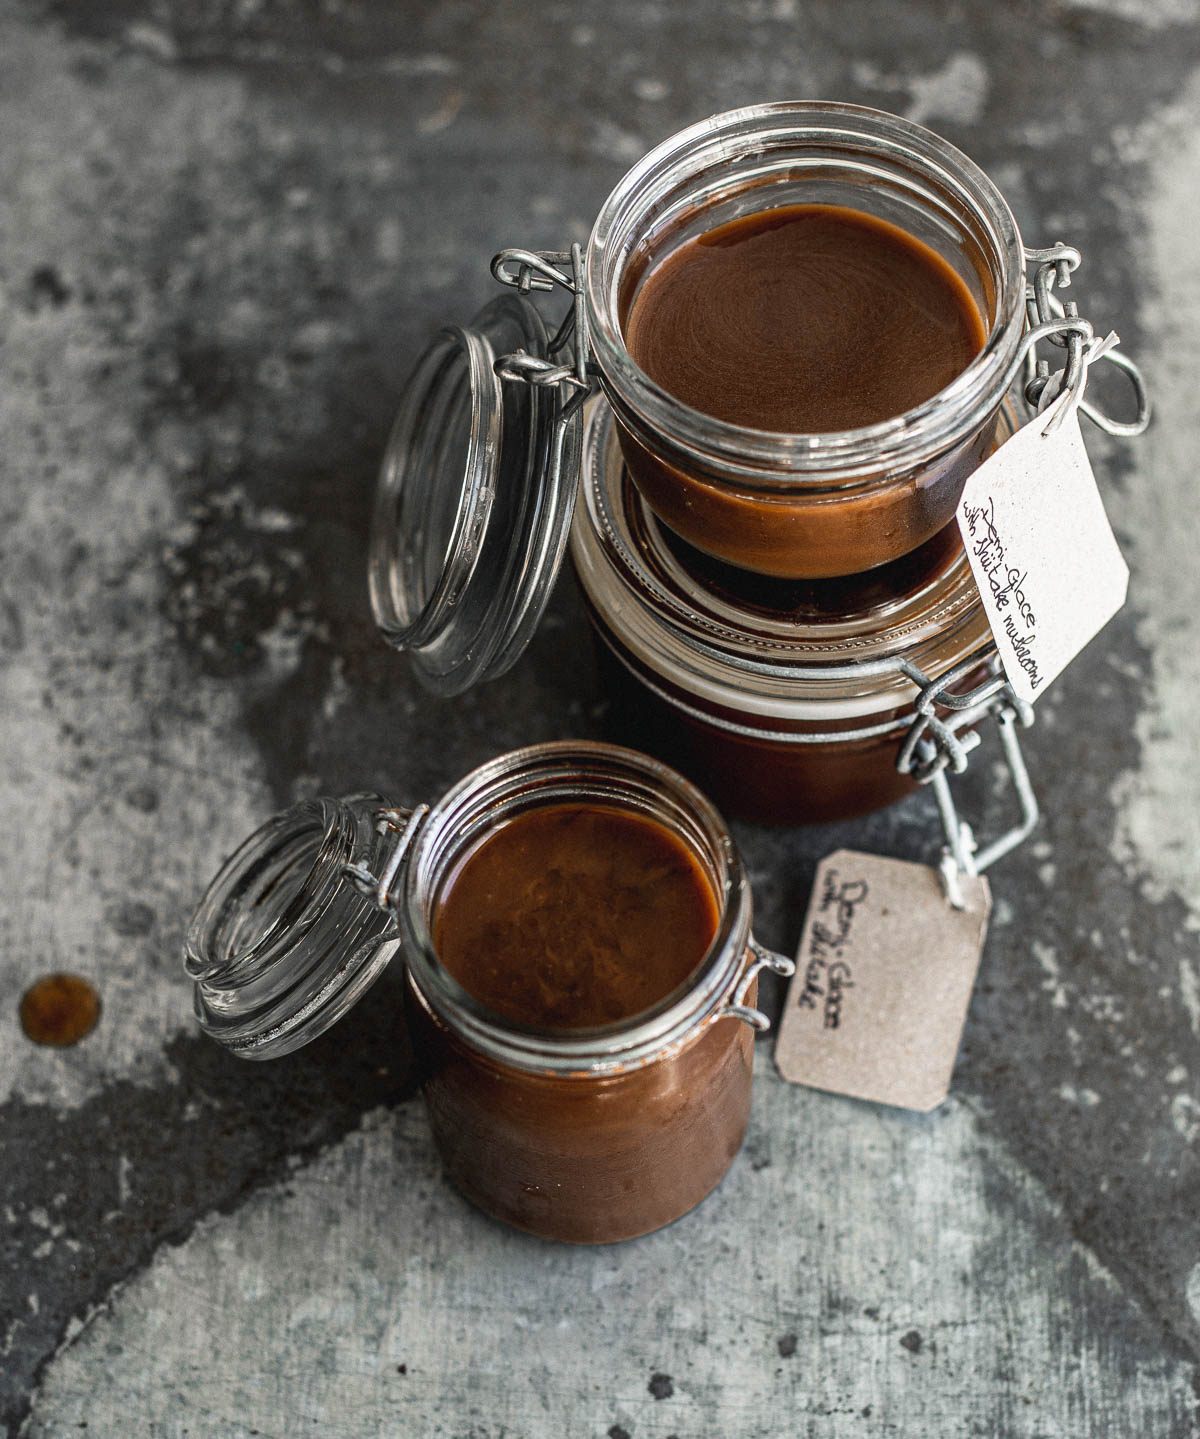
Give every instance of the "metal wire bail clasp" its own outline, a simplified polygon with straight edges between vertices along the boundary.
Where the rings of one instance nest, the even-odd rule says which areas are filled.
[[[959,876],[979,874],[1022,842],[1038,823],[1039,810],[1017,735],[1018,727],[1027,728],[1034,722],[1033,708],[1014,693],[1002,674],[993,674],[965,695],[952,693],[953,687],[982,664],[979,654],[969,657],[935,681],[928,678],[914,663],[901,661],[901,669],[922,688],[914,705],[916,713],[897,757],[897,768],[920,783],[932,786],[946,841],[939,867],[949,904],[957,910],[966,907]],[[1020,813],[1015,825],[981,849],[969,824],[958,816],[947,772],[964,773],[970,752],[982,742],[977,725],[990,716],[997,722],[1007,768],[1013,782]],[[944,720],[937,715],[937,708],[951,712]]]
[[[718,1017],[730,1017],[740,1019],[759,1032],[770,1029],[770,1020],[766,1014],[746,1002],[751,988],[760,973],[765,969],[784,977],[791,977],[795,971],[795,963],[789,958],[767,949],[751,937],[748,947],[753,957],[741,976],[730,1002],[722,1008]]]
[[[497,358],[494,372],[503,379],[543,386],[564,385],[576,391],[563,407],[562,420],[567,420],[581,407],[590,392],[588,335],[584,289],[584,262],[582,246],[576,241],[567,252],[536,252],[518,248],[503,249],[491,261],[493,278],[527,296],[533,290],[549,292],[560,286],[574,296],[572,306],[548,346],[548,360],[533,356],[522,350]],[[563,360],[569,349],[569,363]]]
[[[1074,299],[1063,301],[1054,291],[1067,289],[1082,258],[1077,248],[1060,243],[1045,249],[1025,249],[1026,265],[1037,265],[1032,281],[1026,285],[1027,329],[1020,348],[1017,366],[1025,366],[1024,396],[1035,410],[1043,410],[1064,391],[1070,396],[1047,423],[1046,434],[1055,429],[1075,410],[1080,410],[1101,429],[1112,436],[1131,437],[1144,433],[1151,419],[1151,408],[1143,378],[1137,364],[1116,348],[1119,342],[1114,331],[1098,338],[1091,323],[1080,316]],[[1090,366],[1104,357],[1128,375],[1135,393],[1136,411],[1132,421],[1117,421],[1083,398]],[[1052,374],[1048,360],[1037,357],[1037,347],[1043,340],[1067,351],[1065,366]]]
[[[347,864],[342,867],[342,874],[351,881],[360,892],[370,897],[380,909],[395,908],[396,895],[393,891],[408,853],[429,810],[428,804],[420,804],[412,810],[384,809],[376,812],[376,833],[382,837],[393,834],[398,836],[393,846],[386,853],[386,860],[378,877],[364,864]]]

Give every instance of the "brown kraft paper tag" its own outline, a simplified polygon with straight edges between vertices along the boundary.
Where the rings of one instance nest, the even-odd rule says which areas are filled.
[[[823,859],[818,868],[775,1050],[775,1060],[784,1079],[833,1092],[923,1112],[937,1107],[946,1097],[983,946],[991,904],[988,882],[981,876],[960,876],[966,909],[956,911],[948,903],[939,873],[926,865],[842,849]]]

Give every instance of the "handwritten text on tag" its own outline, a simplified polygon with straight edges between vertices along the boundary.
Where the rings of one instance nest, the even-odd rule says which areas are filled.
[[[965,910],[949,907],[938,872],[925,865],[842,849],[820,863],[774,1053],[784,1079],[839,1093],[921,1111],[932,1109],[946,1097],[982,949],[990,906],[990,891],[982,876],[962,876]]]
[[[964,543],[1009,684],[1022,699],[1032,703],[1124,603],[1129,578],[1097,489],[1076,416],[1070,416],[1048,434],[1042,433],[1057,408],[1067,402],[1064,396],[1014,434],[969,477],[956,513]]]

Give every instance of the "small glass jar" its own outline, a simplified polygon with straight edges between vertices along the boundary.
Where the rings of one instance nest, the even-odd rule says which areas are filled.
[[[662,527],[632,482],[610,409],[599,403],[585,423],[582,492],[572,531],[571,552],[599,642],[598,649],[620,728],[632,741],[668,758],[700,781],[727,813],[768,822],[808,822],[843,818],[887,806],[915,788],[914,774],[897,769],[898,755],[917,718],[918,672],[931,678],[958,673],[955,694],[967,693],[998,672],[994,642],[955,524],[946,527],[920,550],[870,575],[845,582],[746,581],[747,576],[689,549]]]
[[[408,1015],[433,1133],[449,1179],[477,1206],[500,1220],[546,1238],[582,1243],[612,1242],[657,1229],[691,1210],[720,1181],[741,1145],[749,1115],[754,1030],[768,1027],[755,1003],[760,969],[791,973],[791,961],[762,949],[751,937],[751,893],[737,851],[716,809],[694,786],[655,760],[614,746],[571,741],[543,744],[503,755],[466,776],[431,808],[397,811],[377,796],[309,800],[263,825],[226,861],[197,907],[184,946],[198,1020],[207,1032],[241,1057],[265,1060],[301,1047],[342,1017],[398,954],[405,966]],[[503,1020],[471,996],[441,964],[431,937],[440,896],[457,863],[489,830],[520,812],[561,802],[603,804],[654,820],[684,844],[699,864],[719,905],[718,929],[707,953],[685,981],[651,1008],[615,1025],[551,1031]]]
[[[883,112],[841,103],[787,102],[748,107],[710,118],[664,141],[629,171],[605,201],[593,227],[586,254],[587,334],[599,381],[617,417],[621,442],[633,480],[661,520],[694,547],[746,570],[790,578],[843,576],[886,563],[917,548],[950,522],[967,477],[991,448],[997,414],[1019,366],[1025,315],[1024,251],[1013,215],[997,188],[968,157],[926,129]],[[982,350],[947,387],[909,412],[860,429],[816,434],[769,433],[715,419],[688,406],[657,385],[632,359],[625,344],[625,323],[647,273],[691,238],[745,215],[800,204],[835,205],[887,220],[929,247],[965,282],[988,332]]]

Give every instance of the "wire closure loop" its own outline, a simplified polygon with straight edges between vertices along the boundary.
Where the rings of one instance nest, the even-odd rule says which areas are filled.
[[[719,1011],[717,1018],[729,1017],[741,1020],[757,1031],[767,1031],[770,1027],[770,1019],[766,1014],[746,1003],[751,987],[764,968],[783,977],[789,977],[795,973],[795,964],[793,960],[764,947],[751,937],[748,948],[753,957],[741,976],[730,1002]]]
[[[1034,721],[1033,707],[1016,695],[1001,674],[993,675],[964,695],[950,691],[983,662],[981,654],[971,656],[934,681],[924,676],[917,666],[901,660],[903,672],[922,686],[914,707],[916,713],[896,760],[898,771],[911,774],[918,783],[932,786],[946,841],[939,867],[948,902],[955,909],[965,908],[960,876],[979,874],[1022,842],[1035,828],[1040,813],[1017,737],[1017,727],[1028,728]],[[1015,825],[981,850],[970,825],[958,817],[947,772],[962,773],[967,767],[969,753],[982,742],[977,726],[990,715],[997,722],[1006,764],[1021,812]],[[937,708],[951,712],[944,720],[937,715]]]
[[[398,809],[384,809],[376,813],[376,833],[382,838],[392,833],[399,837],[387,855],[386,862],[378,878],[365,864],[347,864],[342,867],[342,872],[360,892],[371,898],[379,909],[395,908],[397,879],[422,823],[429,811],[428,804],[420,804],[410,811]]]
[[[589,346],[584,289],[584,263],[582,246],[576,241],[567,252],[537,252],[516,248],[505,249],[494,256],[491,265],[492,276],[499,282],[516,289],[523,296],[534,290],[552,291],[559,285],[573,295],[573,305],[548,346],[549,359],[542,359],[520,351],[497,358],[494,369],[501,379],[543,386],[565,385],[574,392],[564,405],[560,418],[565,424],[583,404],[592,389],[589,374]],[[570,266],[569,274],[559,267]],[[569,362],[561,358],[569,354]]]
[[[1070,398],[1052,414],[1043,433],[1050,434],[1078,409],[1109,435],[1132,438],[1144,432],[1150,422],[1151,408],[1143,377],[1135,362],[1116,350],[1119,341],[1114,331],[1099,339],[1089,321],[1080,317],[1075,300],[1063,301],[1054,291],[1070,288],[1072,273],[1083,260],[1077,248],[1060,243],[1045,249],[1025,249],[1026,264],[1037,266],[1032,282],[1026,285],[1027,330],[1022,340],[1013,372],[1025,367],[1024,396],[1035,410],[1042,412],[1065,391]],[[1135,392],[1136,413],[1132,421],[1117,421],[1083,398],[1091,365],[1106,357],[1127,375]],[[1052,374],[1048,360],[1037,358],[1036,346],[1044,340],[1067,351],[1065,367]]]

